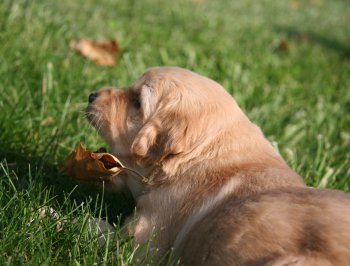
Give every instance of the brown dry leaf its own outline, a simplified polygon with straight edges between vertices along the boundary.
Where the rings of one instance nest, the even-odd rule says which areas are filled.
[[[77,40],[72,40],[70,43],[70,47],[75,51],[85,57],[95,62],[96,64],[106,66],[114,66],[116,63],[116,56],[120,49],[117,41],[113,40],[100,40],[81,39]]]
[[[289,44],[287,40],[283,39],[282,39],[278,45],[277,49],[280,51],[285,52],[287,52],[289,49]]]
[[[54,122],[54,118],[50,116],[48,117],[41,122],[41,125],[46,125],[44,126],[48,125],[52,125]]]
[[[310,37],[308,33],[304,32],[300,32],[295,35],[295,39],[301,42],[308,42],[310,41]]]
[[[298,9],[300,6],[300,1],[298,0],[290,0],[289,2],[289,6],[293,9]]]
[[[315,6],[320,6],[321,4],[321,0],[310,0],[310,3]]]
[[[104,153],[95,153],[91,151],[85,149],[81,143],[78,143],[75,149],[65,160],[60,167],[60,171],[78,180],[87,181],[96,181],[101,180],[108,181],[114,176],[118,174],[126,168],[122,164],[116,157],[111,154],[103,152]]]

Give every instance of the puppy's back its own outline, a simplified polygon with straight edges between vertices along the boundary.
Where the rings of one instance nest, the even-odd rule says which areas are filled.
[[[350,265],[350,199],[345,193],[329,190],[317,190],[309,188],[294,188],[274,190],[237,199],[232,197],[223,202],[219,207],[212,211],[196,224],[184,240],[181,251],[181,261],[186,265]]]

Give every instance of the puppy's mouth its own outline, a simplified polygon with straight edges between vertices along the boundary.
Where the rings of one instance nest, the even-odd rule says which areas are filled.
[[[85,115],[88,121],[92,124],[94,119],[95,115],[92,110],[92,108],[90,104],[87,105],[89,106],[87,106],[85,111]]]
[[[98,120],[100,120],[100,118],[96,109],[96,106],[94,106],[94,103],[99,95],[99,93],[95,91],[91,92],[88,98],[88,103],[87,107],[85,111],[85,115],[88,121],[96,128],[98,128]]]
[[[99,129],[101,125],[98,124],[101,123],[101,114],[100,116],[96,110],[95,110],[91,104],[88,104],[88,105],[85,111],[85,115],[90,124],[94,126],[97,130]]]

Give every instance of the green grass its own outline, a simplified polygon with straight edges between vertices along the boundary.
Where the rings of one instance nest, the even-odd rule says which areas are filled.
[[[220,0],[214,1],[108,0],[104,1],[2,0],[0,4],[0,238],[0,264],[21,265],[58,264],[71,265],[130,264],[134,254],[130,241],[118,237],[101,248],[98,244],[97,233],[86,225],[90,217],[103,217],[116,224],[133,211],[133,202],[129,196],[109,193],[92,185],[76,183],[58,172],[58,165],[79,140],[93,150],[104,144],[84,118],[84,110],[89,92],[103,85],[127,86],[149,67],[159,65],[175,65],[191,69],[218,81],[232,94],[251,119],[258,124],[294,169],[302,175],[309,185],[333,188],[349,191],[350,132],[350,4],[346,1],[299,1],[299,8],[293,8],[294,1],[252,0],[232,1]],[[122,48],[116,68],[100,67],[69,51],[69,40],[80,37],[99,38],[116,38]],[[41,206],[50,206],[60,214],[60,221],[38,217]],[[289,49],[285,51],[277,48],[282,39],[287,41]],[[309,38],[300,40],[298,33],[306,33]],[[58,221],[64,224],[63,230],[57,232]]]

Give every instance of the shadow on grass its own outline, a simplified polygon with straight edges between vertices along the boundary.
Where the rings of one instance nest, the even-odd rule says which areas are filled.
[[[297,28],[291,27],[276,26],[275,29],[278,33],[282,33],[286,34],[288,38],[292,38],[296,40],[312,43],[314,43],[320,45],[325,48],[336,51],[338,53],[343,57],[347,59],[350,59],[350,44],[342,43],[331,36],[324,36],[315,32],[311,31],[303,31]]]
[[[133,212],[135,204],[131,196],[127,193],[120,193],[103,191],[102,187],[96,184],[86,183],[79,183],[64,175],[59,172],[58,166],[43,159],[44,158],[30,156],[30,157],[25,156],[23,152],[18,152],[6,150],[3,145],[0,145],[0,158],[1,162],[6,161],[9,170],[14,172],[18,178],[14,183],[18,190],[26,191],[31,184],[30,180],[43,188],[51,191],[51,196],[58,206],[63,206],[69,193],[69,201],[78,205],[82,203],[89,204],[89,208],[93,214],[97,215],[101,209],[101,217],[108,217],[110,223],[115,223],[122,222],[124,218]],[[102,194],[104,194],[102,208],[101,207],[101,200]],[[2,175],[2,169],[0,169],[0,174]]]

